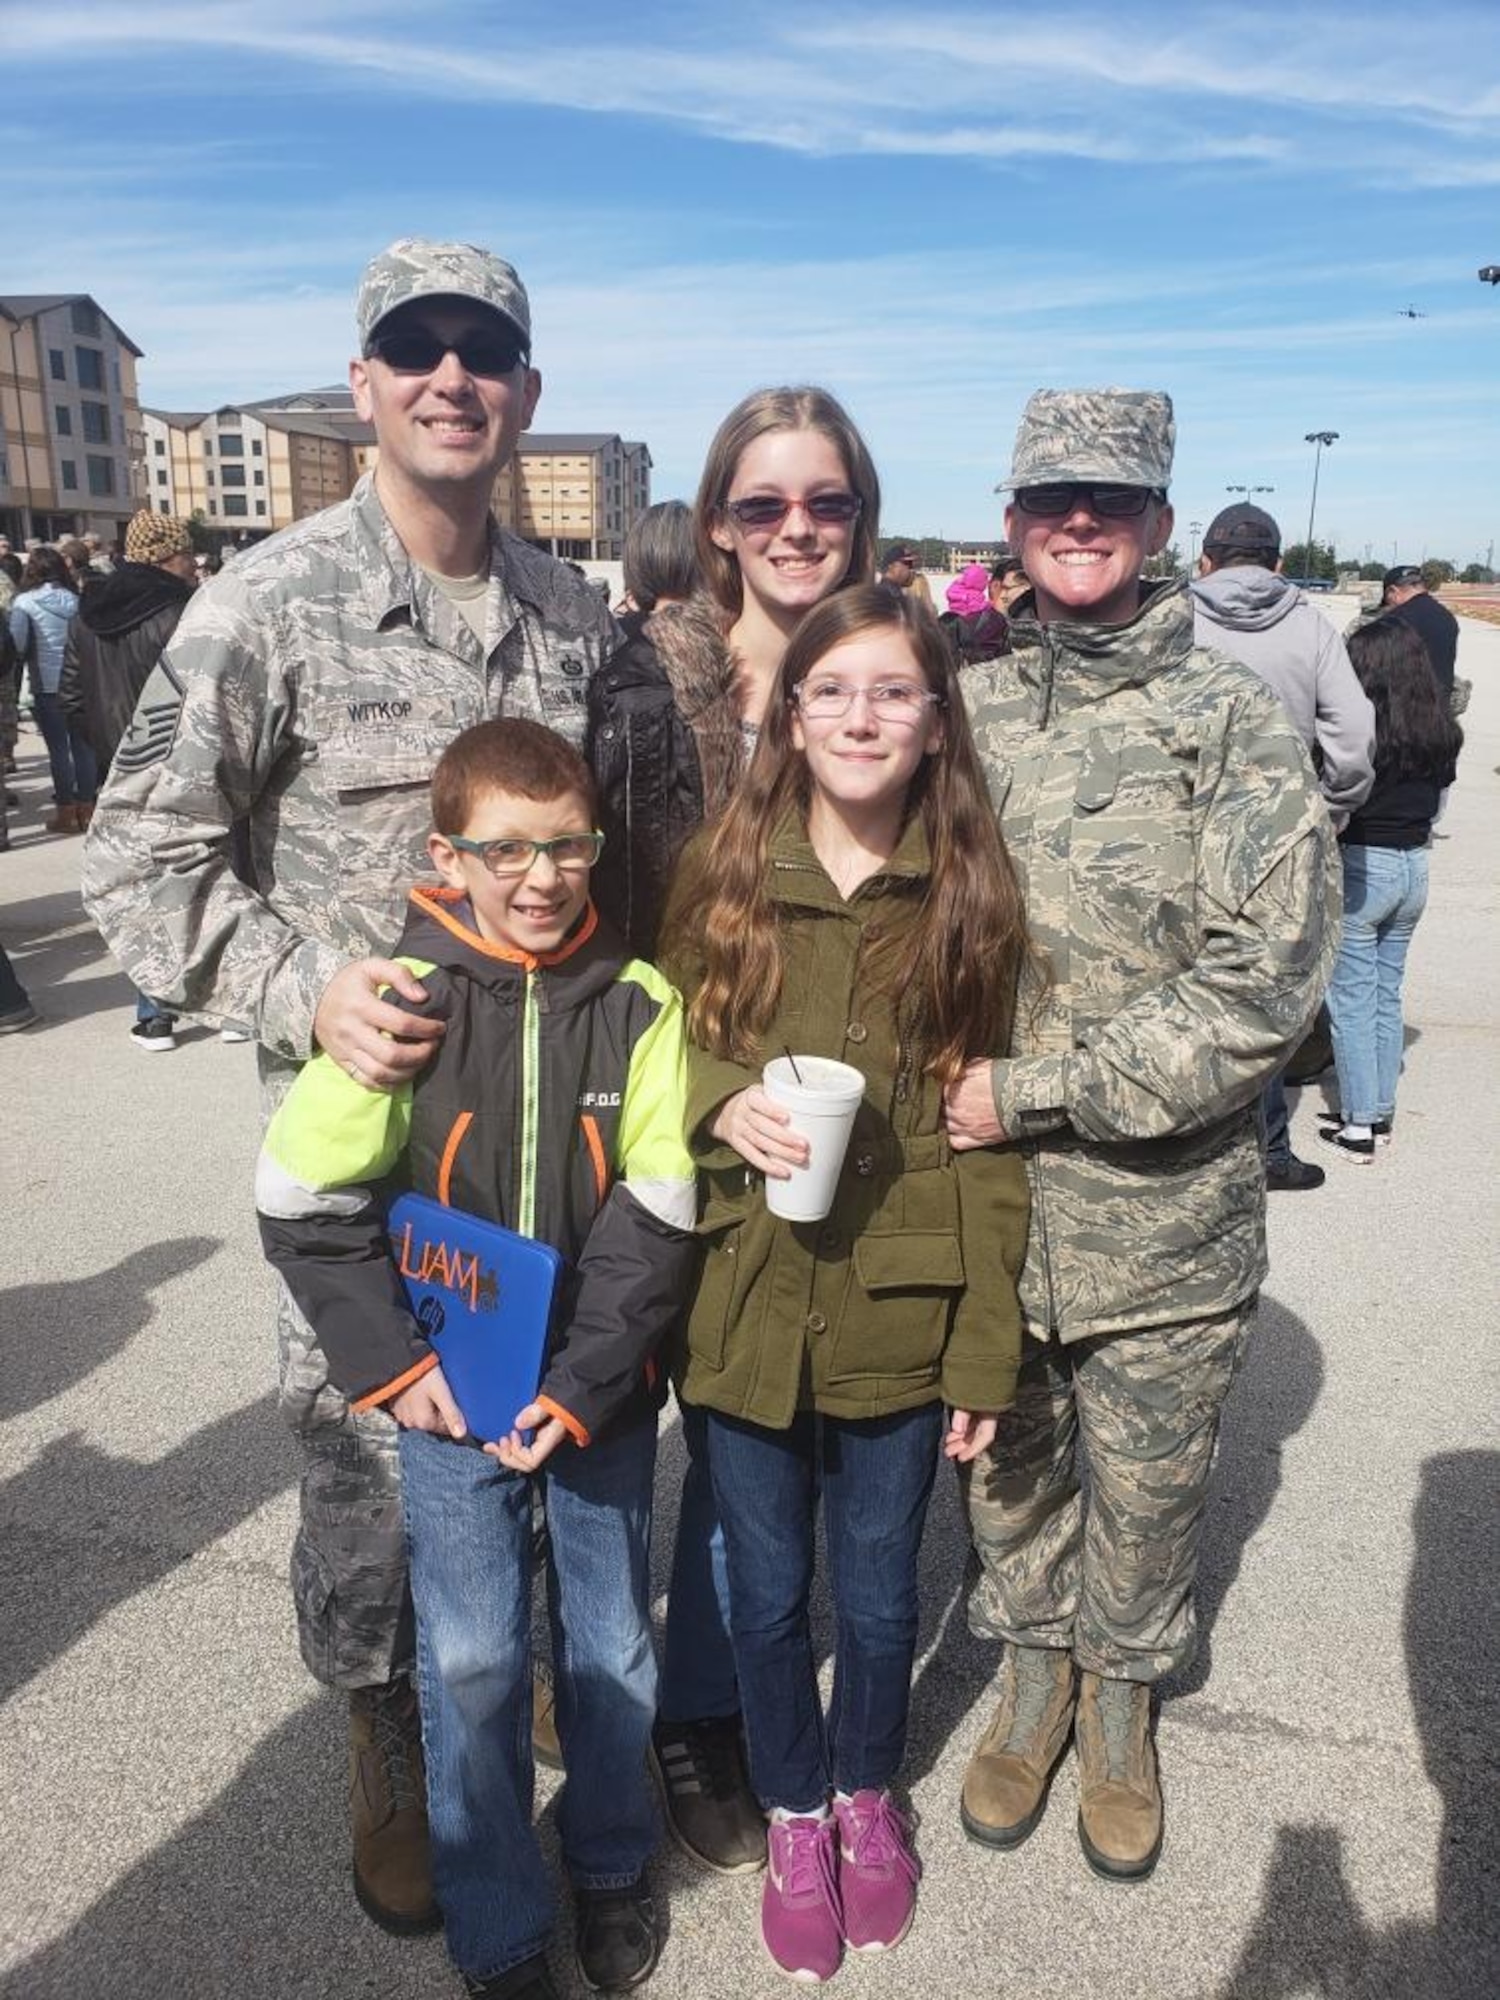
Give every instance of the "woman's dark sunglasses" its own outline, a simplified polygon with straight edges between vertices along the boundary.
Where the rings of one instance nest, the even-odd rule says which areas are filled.
[[[724,511],[744,530],[761,531],[779,528],[793,507],[798,505],[805,514],[820,525],[841,525],[854,521],[862,510],[862,500],[850,492],[828,491],[797,500],[773,495],[755,495],[726,503]]]
[[[449,342],[426,328],[415,327],[377,335],[367,344],[367,355],[377,356],[396,373],[417,375],[435,372],[450,351],[455,353],[465,373],[484,378],[504,378],[529,358],[519,340],[500,332],[472,330]]]
[[[1068,516],[1082,502],[1090,511],[1104,518],[1131,518],[1143,514],[1150,501],[1158,497],[1155,489],[1133,486],[1070,483],[1019,488],[1014,493],[1015,504],[1025,514],[1041,517]]]

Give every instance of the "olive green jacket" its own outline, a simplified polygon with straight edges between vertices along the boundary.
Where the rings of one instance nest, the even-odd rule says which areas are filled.
[[[679,1366],[679,1391],[687,1401],[780,1430],[807,1408],[842,1418],[873,1418],[940,1400],[970,1411],[994,1411],[1012,1402],[1020,1348],[1016,1280],[1026,1239],[1027,1197],[1022,1162],[1006,1148],[954,1156],[940,1124],[941,1093],[899,1034],[889,1002],[873,992],[860,967],[866,943],[914,920],[928,881],[928,850],[920,821],[910,825],[889,865],[845,900],[827,876],[797,819],[788,819],[771,842],[768,888],[784,922],[785,970],[782,997],[763,1041],[768,1058],[784,1049],[835,1058],[859,1068],[868,1079],[830,1216],[822,1224],[793,1224],[768,1213],[762,1179],[706,1129],[726,1099],[760,1079],[760,1072],[689,1048],[688,1142],[698,1161],[703,1265]],[[695,898],[703,848],[701,838],[688,848],[677,874],[665,929],[672,936],[674,912]],[[689,998],[697,988],[702,966],[668,954],[664,968]]]
[[[994,1096],[1002,1128],[1025,1147],[1032,1194],[1031,1238],[1020,1290],[1028,1330],[1068,1340],[1218,1315],[1253,1295],[1266,1272],[1264,1176],[1255,1111],[1260,1091],[1295,1049],[1322,998],[1337,947],[1341,901],[1337,843],[1302,741],[1276,697],[1250,669],[1194,644],[1192,608],[1182,585],[1156,588],[1126,626],[1036,625],[1018,605],[1011,655],[965,670],[961,683],[990,788],[1023,889],[1030,932],[1052,974],[1049,989],[1023,993],[1009,1060],[994,1065]]]

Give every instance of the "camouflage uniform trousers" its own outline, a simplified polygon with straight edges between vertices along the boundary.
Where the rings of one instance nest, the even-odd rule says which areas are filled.
[[[278,1332],[281,1410],[303,1451],[299,1523],[289,1567],[301,1652],[309,1672],[322,1684],[347,1690],[382,1684],[413,1669],[415,1624],[409,1590],[396,1423],[380,1410],[356,1414],[328,1377],[325,1360],[309,1327],[278,1283]]]
[[[1078,1666],[1106,1677],[1149,1683],[1188,1664],[1195,1648],[1196,1626],[1191,1594],[1222,1406],[1248,1339],[1254,1300],[1226,1315],[1066,1343],[1026,1338],[1015,1406],[1002,1415],[994,1445],[962,1474],[966,1510],[981,1571],[969,1606],[972,1631],[1020,1645],[1071,1649]],[[1077,1471],[1080,1431],[1087,1464],[1087,1494]]]

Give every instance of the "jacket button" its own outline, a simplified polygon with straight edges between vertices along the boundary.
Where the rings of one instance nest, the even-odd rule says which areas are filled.
[[[827,1320],[825,1315],[815,1311],[808,1315],[805,1322],[807,1330],[814,1334],[820,1334],[827,1330]]]
[[[737,1250],[737,1245],[732,1242],[725,1246],[724,1254],[728,1257],[735,1257]]]
[[[870,1177],[873,1173],[875,1164],[873,1155],[866,1153],[860,1153],[855,1160],[855,1172],[862,1177]]]
[[[850,1042],[857,1044],[862,1044],[867,1040],[868,1030],[862,1022],[852,1022],[846,1028],[846,1039]]]
[[[605,725],[599,732],[601,740],[611,741],[617,733],[613,725]]]

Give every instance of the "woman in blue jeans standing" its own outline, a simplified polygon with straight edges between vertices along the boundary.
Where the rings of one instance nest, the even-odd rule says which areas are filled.
[[[1377,1143],[1390,1143],[1403,1049],[1402,985],[1408,947],[1427,900],[1429,844],[1441,792],[1453,782],[1462,732],[1451,716],[1420,637],[1399,618],[1381,618],[1350,636],[1348,653],[1376,714],[1375,783],[1341,835],[1344,891],[1343,937],[1328,997],[1341,1109],[1319,1136],[1343,1156],[1359,1164],[1371,1164]]]
[[[91,817],[97,790],[97,766],[85,734],[66,719],[58,692],[68,632],[79,605],[70,569],[59,550],[43,546],[30,554],[9,615],[11,635],[21,659],[26,662],[35,718],[48,752],[56,811],[44,824],[49,832],[82,833]]]

